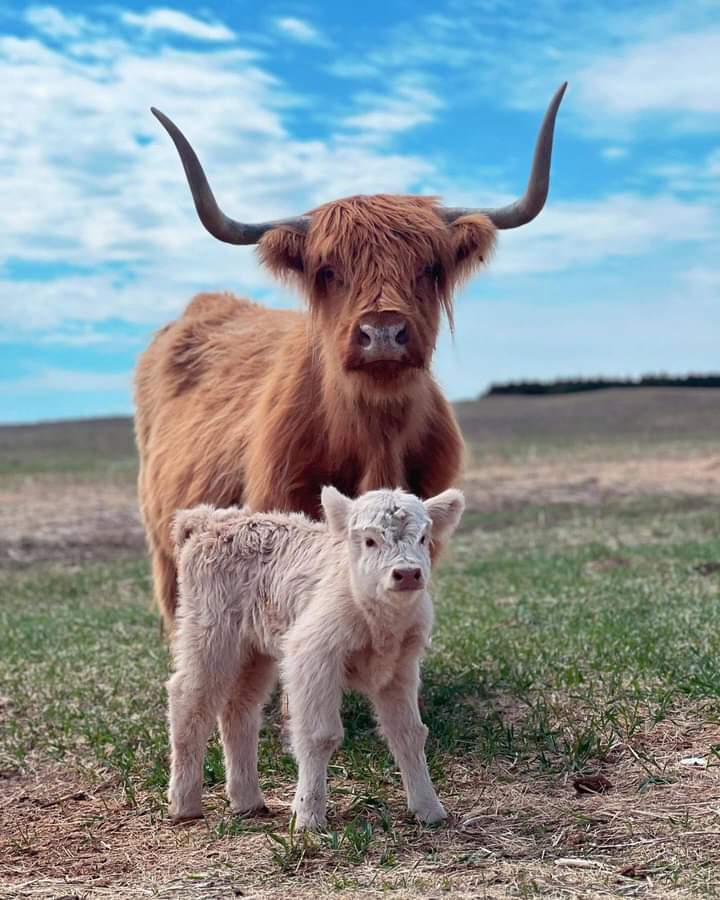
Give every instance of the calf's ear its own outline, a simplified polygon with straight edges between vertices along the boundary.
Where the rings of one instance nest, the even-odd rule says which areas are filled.
[[[453,533],[459,522],[465,507],[465,501],[463,493],[456,489],[449,489],[425,501],[424,506],[433,524],[432,536],[434,541],[445,542]]]
[[[345,534],[347,528],[349,515],[352,505],[352,500],[332,486],[326,486],[322,488],[321,497],[321,503],[331,532],[337,534]]]

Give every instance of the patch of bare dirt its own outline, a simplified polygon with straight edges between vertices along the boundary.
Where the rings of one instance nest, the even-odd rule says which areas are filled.
[[[84,480],[58,474],[29,476],[0,482],[0,567],[14,567],[28,565],[40,560],[76,562],[107,559],[143,553],[145,548],[144,537],[134,485],[122,481]]]
[[[648,454],[638,458],[601,461],[581,461],[568,457],[521,462],[491,463],[469,467],[465,487],[471,506],[479,510],[494,510],[532,505],[537,506],[560,504],[598,505],[608,501],[648,497],[693,498],[704,501],[720,500],[720,454],[707,451],[680,458],[656,458]]]
[[[46,560],[72,562],[112,559],[146,552],[134,484],[126,480],[84,480],[65,475],[43,475],[0,481],[0,567],[19,567]],[[609,501],[648,497],[672,497],[705,503],[720,500],[720,454],[696,452],[690,457],[655,458],[646,454],[639,458],[599,461],[582,461],[569,457],[545,458],[531,462],[491,462],[468,469],[464,486],[470,508],[482,512],[518,509],[526,505],[547,506],[564,504],[599,505]]]
[[[592,898],[637,895],[649,898],[715,896],[720,889],[720,767],[712,749],[720,743],[720,727],[666,720],[610,752],[594,782],[603,790],[578,790],[577,779],[528,773],[510,762],[487,769],[474,762],[454,763],[441,792],[454,817],[439,830],[416,827],[406,818],[399,791],[392,796],[390,812],[396,830],[388,835],[376,827],[374,844],[359,862],[322,844],[283,872],[272,860],[267,828],[286,837],[291,784],[269,791],[270,820],[249,820],[254,830],[221,837],[221,825],[228,822],[219,787],[206,796],[207,820],[182,827],[170,827],[152,797],[139,798],[138,807],[128,807],[115,780],[86,783],[58,767],[0,781],[0,898],[119,897],[127,898],[312,897],[330,896],[340,888],[348,898],[387,893],[400,898],[547,896]],[[339,829],[352,817],[346,791],[352,784],[333,780],[332,796],[336,809],[333,827]]]

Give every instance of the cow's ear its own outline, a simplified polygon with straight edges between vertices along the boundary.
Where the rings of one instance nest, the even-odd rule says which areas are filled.
[[[494,249],[496,238],[496,228],[487,216],[480,214],[475,214],[463,217],[457,220],[450,226],[455,265],[457,266],[456,277],[463,277],[470,274],[476,267],[488,261]]]
[[[459,522],[465,507],[465,501],[463,493],[456,489],[449,489],[425,501],[424,505],[433,525],[432,535],[434,540],[443,543],[449,539]]]
[[[305,268],[305,251],[306,235],[300,232],[289,228],[275,228],[265,233],[258,244],[258,253],[261,261],[276,277],[283,278],[303,275]]]
[[[347,532],[348,520],[353,501],[335,488],[331,486],[326,486],[322,488],[321,497],[321,503],[331,532],[335,534],[343,535]]]

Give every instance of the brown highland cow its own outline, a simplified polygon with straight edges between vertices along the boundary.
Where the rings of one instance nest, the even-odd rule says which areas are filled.
[[[329,483],[351,497],[380,487],[402,487],[426,499],[455,484],[462,467],[463,442],[452,410],[429,371],[443,311],[452,324],[452,289],[490,256],[497,230],[525,225],[541,211],[547,195],[555,117],[566,85],[553,97],[541,127],[527,191],[521,199],[501,209],[446,208],[430,197],[384,195],[352,197],[326,204],[298,218],[250,225],[231,220],[219,209],[194,151],[174,123],[153,109],[178,148],[201,222],[217,239],[236,244],[258,244],[261,261],[278,277],[293,280],[308,299],[309,312],[271,310],[227,294],[195,296],[179,319],[161,329],[140,359],[136,376],[136,432],[141,462],[139,484],[141,508],[152,554],[156,598],[168,629],[172,628],[177,595],[171,524],[175,510],[206,502],[221,507],[245,503],[253,510],[302,511],[316,518],[320,513],[320,490]]]

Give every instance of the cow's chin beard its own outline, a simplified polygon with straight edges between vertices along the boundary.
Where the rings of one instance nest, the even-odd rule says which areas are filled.
[[[372,362],[347,366],[347,372],[375,390],[386,390],[390,392],[397,389],[411,381],[425,368],[419,361],[376,360]]]

